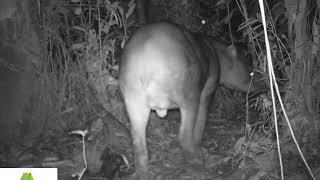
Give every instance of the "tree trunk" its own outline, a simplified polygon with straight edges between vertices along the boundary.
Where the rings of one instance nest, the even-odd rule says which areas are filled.
[[[149,0],[136,0],[137,8],[136,8],[139,24],[142,25],[146,24],[148,21],[148,17],[147,12],[149,11],[147,11],[149,3]]]
[[[28,5],[27,0],[15,1],[9,0],[5,0],[1,3],[6,5],[1,8],[0,29],[0,93],[0,140],[8,141],[8,137],[11,137],[27,133],[26,131],[32,130],[33,125],[37,123],[33,118],[33,107],[30,102],[35,97],[39,96],[36,92],[35,88],[38,84],[35,75],[34,66],[40,63],[40,42],[34,28],[31,24],[31,21],[28,10]]]
[[[307,28],[310,27],[307,17],[309,8],[308,5],[308,1],[302,0],[285,0],[286,6],[288,13],[288,24],[293,24],[293,31],[291,31],[291,27],[289,27],[289,33],[294,43],[291,54],[292,60],[291,65],[292,72],[287,72],[291,78],[291,81],[287,95],[286,104],[287,111],[290,121],[297,136],[305,140],[311,138],[304,138],[308,136],[316,137],[318,123],[316,119],[316,113],[314,113],[314,105],[316,93],[312,84],[313,81],[312,72],[314,68],[314,61],[312,61],[312,40]],[[306,143],[304,140],[302,144]],[[293,33],[295,38],[293,38]]]

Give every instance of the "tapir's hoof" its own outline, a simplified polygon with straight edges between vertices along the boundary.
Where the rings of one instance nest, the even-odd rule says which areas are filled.
[[[193,165],[201,166],[205,164],[204,163],[201,151],[200,150],[193,152],[194,153],[185,151],[183,153],[185,160],[189,163]]]
[[[134,173],[133,174],[122,179],[123,180],[152,180],[150,175],[148,174],[150,173],[142,172],[139,173],[136,172]]]

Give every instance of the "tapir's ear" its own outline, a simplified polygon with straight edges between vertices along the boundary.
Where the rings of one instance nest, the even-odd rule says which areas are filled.
[[[237,48],[233,45],[229,45],[227,48],[227,50],[232,57],[236,58],[238,55]]]

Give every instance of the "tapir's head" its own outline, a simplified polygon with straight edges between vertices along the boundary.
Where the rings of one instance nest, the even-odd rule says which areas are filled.
[[[232,64],[230,66],[225,66],[225,68],[228,67],[227,72],[221,72],[225,75],[225,81],[227,81],[227,84],[231,84],[232,87],[239,90],[247,92],[249,89],[249,92],[260,92],[265,91],[269,88],[268,87],[266,83],[263,79],[261,74],[257,72],[254,72],[254,70],[252,64],[248,58],[245,55],[244,51],[241,49],[232,45],[231,45],[227,47],[226,51],[228,54],[229,60]],[[222,66],[222,71],[223,71],[223,67]]]

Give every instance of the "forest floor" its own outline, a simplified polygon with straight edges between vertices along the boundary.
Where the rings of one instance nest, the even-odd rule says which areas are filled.
[[[265,145],[274,143],[274,137],[268,137],[262,133],[256,133],[251,137],[252,143],[245,141],[245,110],[244,105],[236,106],[226,106],[222,107],[221,103],[215,103],[211,106],[201,145],[205,165],[196,167],[187,163],[182,155],[177,136],[180,124],[180,114],[178,110],[169,111],[168,115],[162,119],[152,112],[147,131],[147,140],[149,155],[149,169],[152,179],[159,180],[258,180],[269,180],[280,179],[278,175],[279,171],[276,149],[267,149]],[[65,180],[78,179],[76,175],[82,172],[85,167],[83,149],[83,145],[85,145],[87,168],[82,179],[87,180],[108,180],[127,179],[134,172],[133,149],[128,124],[124,125],[108,112],[104,112],[92,118],[81,129],[87,129],[88,133],[85,137],[85,144],[81,142],[81,136],[70,135],[71,130],[66,130],[66,133],[52,135],[44,135],[40,138],[26,137],[18,142],[10,142],[0,150],[0,163],[2,167],[58,167],[59,179]],[[310,180],[299,158],[295,157],[286,162],[286,175],[290,180],[301,179]],[[250,112],[250,119],[259,119],[259,112]],[[77,121],[78,117],[69,116]],[[222,102],[220,98],[215,102]],[[243,147],[248,147],[246,151]]]

